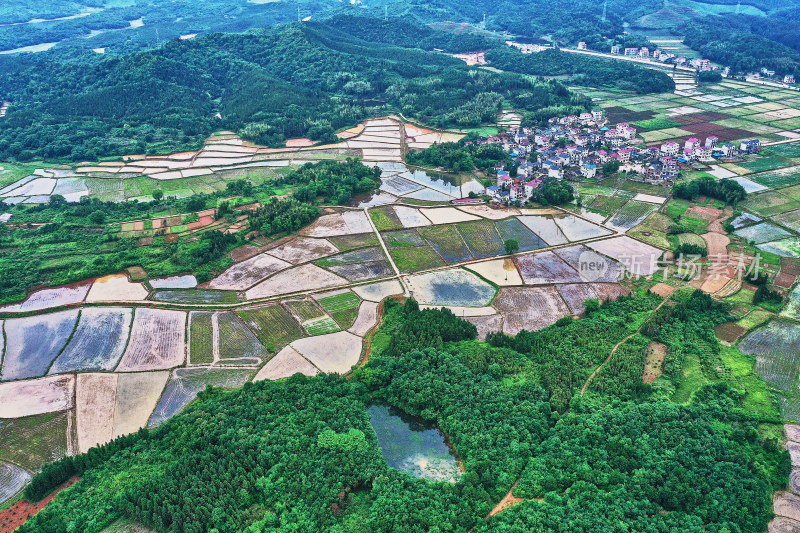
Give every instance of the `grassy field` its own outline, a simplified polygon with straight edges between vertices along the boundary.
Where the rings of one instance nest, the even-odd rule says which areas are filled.
[[[467,246],[459,233],[453,225],[445,224],[431,226],[419,229],[421,236],[449,263],[457,262],[472,259],[472,256]]]
[[[392,258],[400,271],[405,272],[416,272],[445,265],[441,257],[431,248],[427,246],[417,246],[415,247],[402,247],[389,250]]]
[[[346,292],[341,294],[320,299],[319,303],[331,316],[339,325],[343,330],[351,327],[357,315],[359,306],[361,301],[359,297],[351,292]]]
[[[377,236],[373,233],[365,233],[367,234],[348,235],[328,238],[328,240],[342,252],[348,251],[364,247],[376,246],[378,243]]]
[[[693,394],[705,385],[710,381],[704,376],[702,366],[699,357],[694,353],[688,353],[685,358],[680,385],[675,391],[671,399],[677,403],[688,403],[692,398]]]
[[[489,257],[504,254],[505,250],[503,240],[496,228],[493,222],[486,220],[482,220],[455,224],[459,232],[463,237],[473,256],[477,258]]]
[[[631,124],[635,127],[649,131],[655,130],[659,130],[678,127],[682,125],[681,123],[672,121],[667,119],[653,119],[649,120],[641,121]]]
[[[288,311],[278,305],[273,305],[255,309],[238,311],[238,314],[253,331],[259,340],[271,351],[276,351],[292,341],[305,336],[301,328]]]
[[[11,462],[20,466],[32,472],[38,471],[44,464],[64,456],[67,449],[67,412],[38,415],[10,420],[5,420],[0,428],[0,460]]]
[[[37,167],[33,165],[4,162],[0,164],[0,189],[1,189],[23,178],[32,174]]]
[[[685,216],[680,219],[680,224],[687,228],[690,232],[695,233],[699,235],[707,233],[708,229],[709,221],[700,218],[689,216]]]
[[[311,337],[335,332],[340,330],[339,326],[334,320],[329,317],[323,317],[323,318],[304,323],[303,326]]]
[[[587,207],[589,210],[608,216],[615,212],[626,203],[629,199],[614,196],[597,195]]]
[[[384,208],[378,208],[369,211],[370,216],[377,229],[380,231],[384,231],[402,229],[403,226],[394,211],[391,207],[386,207]]]
[[[213,350],[213,343],[212,312],[202,312],[190,312],[190,363],[195,364],[208,364],[212,363],[214,359]]]

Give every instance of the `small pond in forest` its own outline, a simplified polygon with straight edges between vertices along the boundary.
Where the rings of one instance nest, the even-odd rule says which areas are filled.
[[[368,409],[371,424],[376,432],[379,446],[386,461],[392,467],[406,472],[416,477],[436,481],[456,482],[462,474],[454,454],[447,445],[444,434],[435,425],[420,418],[411,416],[398,409],[382,404],[373,404]]]

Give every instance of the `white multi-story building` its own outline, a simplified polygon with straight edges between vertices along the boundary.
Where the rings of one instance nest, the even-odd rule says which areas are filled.
[[[676,142],[672,141],[668,141],[661,145],[661,151],[662,155],[671,157],[676,156],[679,152],[680,147]]]

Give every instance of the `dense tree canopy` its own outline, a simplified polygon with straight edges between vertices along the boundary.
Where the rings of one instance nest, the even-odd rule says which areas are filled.
[[[592,388],[586,396],[576,396],[577,387],[615,342],[649,315],[654,298],[636,298],[595,306],[587,318],[512,337],[496,337],[491,346],[474,341],[475,328],[443,310],[419,310],[415,303],[385,303],[385,323],[375,338],[369,362],[349,380],[331,376],[256,383],[229,394],[210,388],[186,411],[153,431],[143,431],[47,469],[31,484],[30,496],[40,496],[67,476],[78,473],[83,479],[19,529],[23,532],[99,531],[121,516],[165,532],[249,532],[327,530],[340,532],[441,531],[608,531],[609,519],[627,531],[762,531],[769,519],[771,494],[788,467],[787,454],[764,444],[759,434],[760,420],[741,409],[741,395],[722,382],[700,390],[691,405],[677,405],[641,386],[632,397],[632,384],[641,382],[642,359],[625,354],[613,380]],[[439,424],[463,463],[465,472],[457,483],[423,481],[386,466],[365,408],[376,399]],[[713,327],[727,312],[704,295],[694,295],[659,318],[658,326],[644,330],[677,349],[697,354],[699,339],[713,340]],[[493,518],[484,517],[515,482],[515,495],[526,500]],[[634,339],[628,354],[640,354],[643,340]],[[560,415],[554,408],[571,398],[569,412]]]

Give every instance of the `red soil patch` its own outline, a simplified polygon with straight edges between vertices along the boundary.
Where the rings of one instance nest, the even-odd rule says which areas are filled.
[[[230,255],[235,264],[246,260],[256,256],[265,251],[266,247],[260,247],[249,245],[245,245],[232,251]]]
[[[786,289],[790,289],[797,281],[798,276],[794,275],[786,274],[782,272],[774,279],[774,284],[779,287]]]
[[[696,113],[673,117],[670,117],[670,120],[686,125],[705,123],[717,120],[722,120],[730,118],[728,115],[722,113],[710,112],[706,112],[704,113]]]
[[[781,257],[780,262],[780,269],[781,273],[786,273],[792,275],[800,275],[800,259],[798,258]]]
[[[666,298],[670,296],[675,292],[676,288],[668,285],[664,283],[658,283],[650,288],[650,292],[659,296],[663,298]]]
[[[27,521],[28,518],[35,515],[49,504],[57,495],[62,490],[72,485],[80,479],[78,476],[72,478],[65,483],[39,502],[35,504],[23,499],[19,501],[4,511],[0,512],[0,533],[11,533]]]
[[[726,233],[723,227],[721,219],[718,219],[711,222],[708,226],[709,232],[718,234],[725,235]]]
[[[165,236],[165,243],[170,243],[178,241],[179,237],[177,234],[169,234]]]
[[[144,229],[144,221],[135,221],[133,224],[133,230],[136,231],[143,231]]]
[[[727,277],[722,275],[716,276],[712,275],[702,283],[700,289],[704,292],[709,294],[713,294],[717,292],[723,288],[732,278]]]
[[[728,256],[727,247],[730,243],[730,239],[725,235],[718,233],[707,233],[701,236],[705,241],[707,245],[708,256],[710,260],[717,261],[722,260],[726,260]]]
[[[203,216],[198,219],[198,221],[187,224],[187,227],[191,230],[199,228],[204,227],[213,223],[215,219],[211,216]]]
[[[524,499],[513,496],[513,492],[517,485],[519,481],[517,481],[503,498],[491,511],[488,516],[494,516],[499,513],[514,505],[523,501]]]
[[[778,276],[774,279],[774,284],[782,288],[787,289],[791,288],[797,281],[798,276],[800,276],[800,259],[794,258],[782,257],[780,260],[780,270]]]
[[[301,147],[308,147],[314,144],[312,140],[308,138],[298,138],[294,139],[288,139],[286,142],[286,147],[294,148]]]
[[[166,223],[168,227],[170,227],[177,226],[182,224],[182,217],[179,215],[174,215],[176,216],[171,216],[167,218]]]
[[[159,229],[165,227],[165,220],[161,218],[157,218],[152,220],[152,225],[153,229]]]
[[[718,218],[722,215],[722,210],[714,208],[695,205],[690,207],[687,211],[687,215],[692,215],[709,221],[714,220]]]

